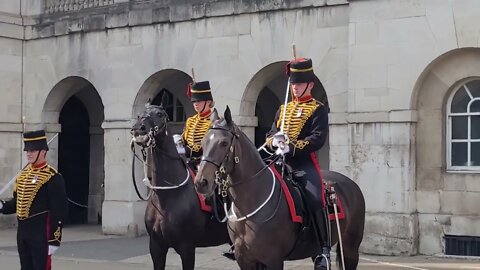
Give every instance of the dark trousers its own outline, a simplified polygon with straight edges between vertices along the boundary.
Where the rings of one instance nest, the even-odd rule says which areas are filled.
[[[324,208],[326,204],[324,188],[324,185],[320,170],[320,167],[313,152],[311,155],[307,157],[289,160],[288,162],[292,167],[294,171],[302,171],[306,174],[300,177],[296,177],[297,181],[303,186],[306,193],[307,199],[309,204],[312,209]]]
[[[307,201],[316,229],[316,233],[322,248],[329,246],[328,227],[329,218],[327,214],[326,207],[325,189],[323,177],[322,177],[319,164],[314,153],[311,153],[308,157],[304,157],[289,161],[290,164],[295,171],[300,171],[304,172],[304,175],[296,178],[299,183],[304,189]]]
[[[51,270],[51,256],[48,255],[48,239],[49,231],[48,214],[41,214],[43,215],[36,216],[26,220],[18,220],[17,244],[20,260],[21,270]]]

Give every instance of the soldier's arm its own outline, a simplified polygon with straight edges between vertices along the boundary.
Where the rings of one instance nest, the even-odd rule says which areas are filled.
[[[12,198],[8,200],[2,200],[3,207],[0,211],[3,214],[12,214],[16,213],[16,201],[17,195],[15,191],[13,194],[13,198]]]
[[[328,123],[328,110],[326,106],[320,105],[311,116],[311,129],[309,133],[305,138],[301,140],[297,140],[296,144],[291,144],[291,150],[290,154],[293,156],[303,155],[307,155],[322,148],[326,140],[328,133],[329,128]]]
[[[50,231],[49,242],[48,240],[49,245],[59,246],[61,242],[63,225],[67,217],[68,213],[68,204],[67,197],[65,189],[65,185],[63,177],[58,173],[49,180],[47,185],[49,206],[50,210],[51,226]]]
[[[266,142],[268,147],[271,148],[272,148],[272,143],[273,135],[275,135],[279,130],[277,126],[277,123],[279,119],[280,115],[280,109],[278,109],[276,113],[275,117],[270,130],[267,132],[266,137]]]

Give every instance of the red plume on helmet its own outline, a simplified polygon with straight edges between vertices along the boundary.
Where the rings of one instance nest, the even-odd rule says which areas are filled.
[[[191,85],[193,84],[189,83],[188,82],[187,89],[187,93],[186,93],[189,99],[190,97],[191,99]]]
[[[296,58],[290,61],[286,64],[286,69],[285,71],[287,76],[290,77],[291,70],[290,69],[292,63],[294,63],[303,61],[307,60],[304,58]]]

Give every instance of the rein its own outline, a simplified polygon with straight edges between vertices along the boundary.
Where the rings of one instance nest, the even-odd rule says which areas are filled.
[[[234,198],[229,211],[227,204],[224,200],[224,208],[225,214],[229,221],[236,222],[245,220],[253,216],[257,213],[271,200],[275,190],[276,184],[276,179],[274,174],[270,167],[275,162],[279,159],[280,156],[275,157],[272,162],[264,166],[256,173],[245,180],[234,184],[229,178],[230,174],[234,168],[234,164],[238,164],[240,161],[239,157],[235,155],[235,139],[239,139],[239,135],[234,131],[228,129],[216,127],[212,127],[211,130],[219,130],[229,132],[232,136],[229,149],[221,163],[219,164],[207,157],[202,156],[202,161],[213,164],[219,169],[215,172],[215,182],[219,188],[218,192],[222,197],[223,200],[228,196],[228,189],[253,181],[261,173],[267,169],[270,171],[272,178],[272,188],[266,200],[257,208],[248,214],[240,218],[236,214],[233,207],[235,206]],[[268,218],[261,222],[266,222],[272,218],[276,213],[280,204],[282,192],[280,191],[278,200],[277,201],[277,205],[273,214]],[[230,155],[234,156],[234,163],[228,171],[226,170],[227,161],[231,159]]]
[[[176,156],[172,155],[158,147],[155,137],[156,135],[160,134],[158,125],[150,130],[148,134],[143,135],[147,137],[146,145],[142,147],[141,152],[143,157],[141,160],[136,153],[134,144],[136,141],[135,137],[132,140],[131,145],[131,149],[133,153],[132,172],[132,176],[136,193],[139,198],[144,201],[149,199],[151,195],[151,191],[146,199],[140,193],[136,183],[135,176],[135,157],[143,163],[144,177],[142,181],[146,187],[152,190],[168,190],[177,189],[181,187],[185,186],[190,178],[190,174],[187,166],[184,161],[180,156]],[[161,181],[167,184],[170,186],[158,186],[152,185],[148,176],[149,169],[152,168],[148,158],[148,153],[150,153],[153,159],[156,152],[170,159],[178,159],[182,160],[184,165],[185,165],[186,177],[180,184],[176,185],[165,180]],[[165,121],[164,125],[165,127],[163,132],[167,135],[167,122]]]

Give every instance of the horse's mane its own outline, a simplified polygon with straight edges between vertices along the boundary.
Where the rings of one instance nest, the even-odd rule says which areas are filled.
[[[236,134],[241,138],[242,138],[248,143],[248,147],[252,148],[257,154],[259,158],[263,163],[263,161],[260,154],[259,154],[255,145],[241,129],[232,121],[228,124],[224,117],[221,117],[218,119],[212,122],[212,128],[226,129],[227,130]]]

